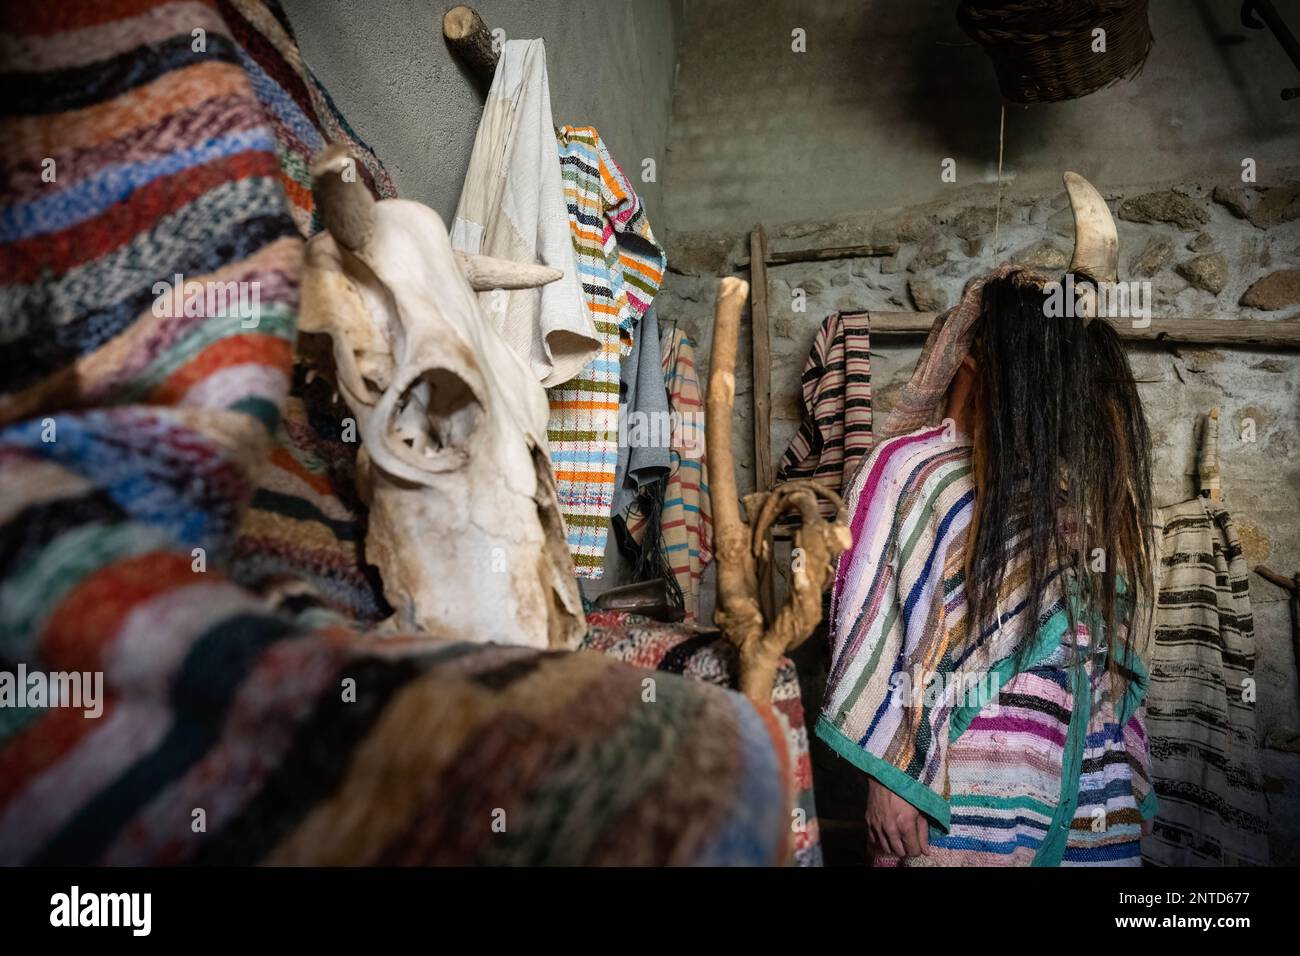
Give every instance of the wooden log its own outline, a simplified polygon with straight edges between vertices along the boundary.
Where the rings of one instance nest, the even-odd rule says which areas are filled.
[[[494,48],[492,36],[479,14],[470,6],[458,5],[447,10],[443,18],[443,34],[446,42],[453,55],[465,65],[485,92],[491,85],[499,55]]]
[[[774,484],[775,476],[771,455],[771,351],[768,308],[768,290],[766,270],[767,254],[766,234],[760,224],[751,233],[751,259],[755,264],[751,272],[750,303],[752,346],[753,418],[753,443],[756,491],[770,491]],[[765,619],[770,622],[775,616],[775,596],[773,566],[773,542],[769,534],[767,540],[768,560],[760,566],[759,593]]]
[[[899,249],[898,244],[868,244],[805,250],[768,251],[765,259],[766,265],[782,265],[806,262],[834,261],[844,259],[882,257],[896,254]],[[744,257],[737,261],[738,268],[748,268],[752,260],[752,251],[750,257]]]
[[[1278,321],[1245,319],[1196,319],[1176,318],[1153,318],[1146,328],[1133,328],[1131,319],[1107,319],[1114,327],[1122,340],[1133,343],[1157,344],[1164,343],[1250,348],[1300,349],[1300,321],[1295,317]],[[928,333],[937,313],[932,312],[871,311],[871,336],[922,336]]]

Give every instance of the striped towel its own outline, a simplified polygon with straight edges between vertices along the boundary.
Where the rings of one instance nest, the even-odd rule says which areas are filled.
[[[1249,590],[1249,573],[1235,526],[1228,512],[1218,504],[1200,497],[1160,510],[1161,571],[1154,625],[1154,654],[1148,714],[1153,773],[1161,807],[1152,834],[1143,840],[1144,859],[1157,866],[1268,866],[1268,807],[1263,789],[1254,702],[1243,698],[1243,688],[1254,678],[1256,650]]]
[[[686,622],[694,622],[697,617],[702,576],[713,555],[711,511],[707,473],[704,403],[695,363],[693,343],[682,330],[674,328],[663,336],[662,364],[672,423],[670,446],[671,468],[665,480],[663,503],[659,513],[659,529],[661,549],[682,594]],[[635,512],[628,512],[628,533],[638,544],[650,530],[648,517]]]
[[[802,374],[803,415],[801,424],[781,460],[776,477],[777,482],[799,479],[815,479],[839,493],[872,445],[872,410],[870,369],[869,312],[833,313],[821,324]]]
[[[579,577],[600,579],[612,511],[617,463],[620,358],[630,352],[634,327],[658,293],[667,259],[655,240],[646,213],[630,183],[592,127],[563,127],[558,133],[562,172],[578,269],[589,310],[602,344],[600,352],[573,380],[549,390],[551,412],[548,434],[561,511],[566,523],[568,545]]]
[[[671,674],[655,675],[656,705],[643,703],[645,671],[592,653],[555,654],[427,637],[378,636],[318,607],[290,616],[231,580],[232,545],[268,454],[286,483],[278,487],[287,540],[305,542],[282,566],[295,573],[356,531],[347,512],[333,510],[337,462],[297,429],[336,434],[343,409],[283,418],[293,448],[272,450],[289,383],[308,195],[299,180],[316,116],[326,136],[347,134],[305,71],[279,7],[253,0],[207,3],[116,0],[112,3],[10,5],[0,35],[0,357],[0,672],[71,672],[101,676],[103,714],[41,703],[0,709],[0,864],[360,863],[761,864],[786,860],[791,840],[787,743],[771,715],[739,695]],[[257,324],[225,309],[158,316],[153,287],[175,277],[260,284]],[[362,176],[380,193],[383,178],[368,166]],[[194,50],[194,29],[204,30],[206,50]],[[338,604],[348,604],[349,568]]]

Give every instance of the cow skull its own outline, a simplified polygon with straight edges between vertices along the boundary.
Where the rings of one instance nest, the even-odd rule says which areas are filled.
[[[574,572],[567,548],[546,444],[547,400],[541,385],[480,312],[476,290],[533,288],[561,277],[556,269],[453,252],[442,219],[422,203],[392,199],[376,202],[357,179],[355,161],[338,145],[327,148],[313,164],[313,193],[325,229],[306,244],[299,330],[329,336],[335,384],[355,418],[362,445],[358,458],[358,482],[370,508],[365,558],[379,569],[386,598],[395,610],[393,625],[466,639],[542,647],[573,646],[585,628]]]

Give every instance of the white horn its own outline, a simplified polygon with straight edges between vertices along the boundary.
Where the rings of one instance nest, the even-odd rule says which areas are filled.
[[[1076,173],[1067,171],[1063,177],[1071,205],[1075,224],[1075,242],[1070,271],[1088,276],[1098,282],[1116,282],[1118,278],[1118,253],[1119,245],[1117,228],[1104,199],[1088,181]]]
[[[311,168],[313,197],[320,214],[322,223],[338,244],[353,252],[360,252],[368,246],[373,235],[375,226],[375,201],[366,186],[358,177],[357,162],[341,143],[329,146],[316,157]]]
[[[512,290],[538,287],[556,281],[564,275],[564,271],[537,264],[515,262],[479,254],[470,254],[457,251],[456,256],[462,271],[474,291],[482,291],[496,289]]]

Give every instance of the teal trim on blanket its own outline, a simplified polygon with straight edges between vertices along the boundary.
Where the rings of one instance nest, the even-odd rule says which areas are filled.
[[[1068,627],[1068,616],[1062,607],[1041,626],[1027,654],[1010,656],[998,662],[991,671],[991,676],[997,677],[997,688],[1004,687],[1009,681],[1023,671],[1043,661],[1055,651]],[[966,704],[954,708],[950,722],[949,741],[955,741],[969,726],[972,721],[989,702],[981,704]]]
[[[1140,815],[1143,820],[1149,820],[1153,819],[1157,816],[1159,809],[1159,801],[1155,790],[1153,788],[1141,802],[1138,807]]]
[[[1031,864],[1035,867],[1055,867],[1061,864],[1078,803],[1079,787],[1087,730],[1091,717],[1091,696],[1088,670],[1082,663],[1070,667],[1073,698],[1073,704],[1063,762],[1061,781],[1061,796],[1055,813],[1050,821],[1048,831]]]
[[[891,764],[870,753],[847,736],[824,716],[820,716],[816,725],[816,734],[838,754],[918,809],[940,827],[946,835],[951,825],[950,809],[947,801],[932,790]]]
[[[1149,686],[1149,672],[1139,653],[1129,644],[1123,643],[1117,658],[1119,664],[1133,673],[1136,678],[1127,683],[1125,694],[1118,707],[1118,722],[1122,728],[1142,704]]]

